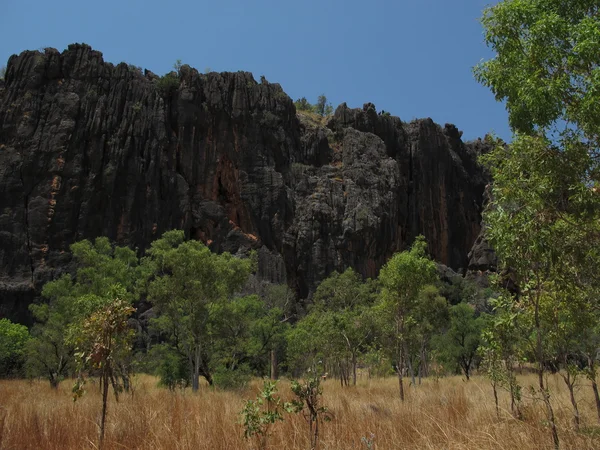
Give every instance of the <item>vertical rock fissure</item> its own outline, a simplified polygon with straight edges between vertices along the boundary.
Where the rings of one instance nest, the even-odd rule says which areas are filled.
[[[22,165],[19,168],[19,174],[24,193],[24,221],[26,236],[27,244],[27,248],[29,259],[31,275],[31,281],[33,285],[34,279],[34,262],[32,254],[32,248],[30,235],[29,220],[29,193],[26,193],[24,180],[22,172]]]
[[[414,187],[413,186],[414,183],[413,178],[413,148],[410,144],[408,153],[409,161],[409,170],[408,185],[407,194],[406,217],[406,221],[405,226],[403,232],[404,235],[402,239],[405,243],[410,236],[409,232],[411,228],[411,223],[410,223],[412,215],[411,206]]]

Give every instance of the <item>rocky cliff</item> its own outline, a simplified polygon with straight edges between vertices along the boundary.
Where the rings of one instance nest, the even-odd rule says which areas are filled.
[[[307,296],[318,281],[331,272],[353,266],[365,276],[374,276],[393,252],[406,248],[417,234],[425,234],[433,258],[454,269],[467,268],[470,251],[480,232],[481,210],[486,177],[475,158],[484,148],[483,142],[464,143],[456,126],[440,127],[428,119],[406,123],[395,117],[379,113],[371,103],[358,110],[342,104],[327,121],[298,111],[279,85],[254,79],[248,72],[202,74],[186,65],[173,75],[174,85],[124,63],[114,65],[103,61],[102,54],[85,45],[72,45],[66,50],[28,51],[9,59],[5,80],[0,82],[0,315],[22,316],[43,283],[70,268],[69,245],[77,240],[104,235],[119,243],[142,249],[168,229],[181,228],[192,238],[200,239],[216,251],[245,252],[250,248],[259,250],[259,275],[271,281],[288,283],[302,296]]]

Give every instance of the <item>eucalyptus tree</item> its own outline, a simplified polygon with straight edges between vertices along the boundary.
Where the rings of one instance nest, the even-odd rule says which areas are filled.
[[[486,9],[482,20],[486,42],[497,55],[492,59],[481,63],[475,68],[476,78],[491,89],[498,100],[505,101],[514,135],[511,146],[499,145],[484,158],[494,177],[490,203],[484,218],[489,239],[499,255],[502,268],[509,268],[519,290],[515,300],[531,327],[530,342],[538,368],[538,387],[545,405],[555,447],[560,446],[549,391],[544,379],[544,360],[549,357],[548,338],[552,325],[544,311],[558,309],[566,312],[575,307],[593,312],[597,296],[588,296],[584,306],[575,301],[578,289],[598,287],[598,276],[588,268],[598,266],[600,200],[597,193],[600,170],[600,21],[598,1],[589,0],[506,0]],[[561,293],[576,292],[567,302],[560,302]]]
[[[150,280],[147,287],[149,300],[157,307],[160,316],[157,323],[175,346],[187,356],[190,366],[193,392],[199,389],[199,377],[202,376],[212,385],[211,360],[215,352],[212,329],[211,312],[232,300],[235,292],[240,290],[247,280],[253,266],[253,260],[237,258],[228,253],[218,254],[213,253],[201,242],[193,240],[186,241],[183,231],[173,230],[166,233],[151,245],[143,264],[150,276]]]
[[[379,317],[379,322],[381,345],[394,363],[399,383],[399,394],[402,401],[405,397],[403,378],[404,371],[411,362],[410,342],[415,331],[415,327],[419,295],[426,286],[434,284],[437,278],[436,264],[426,255],[426,243],[424,237],[418,236],[410,250],[395,254],[382,269],[378,278],[381,288],[381,292],[375,309]]]

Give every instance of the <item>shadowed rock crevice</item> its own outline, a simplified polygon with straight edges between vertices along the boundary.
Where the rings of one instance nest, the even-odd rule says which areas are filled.
[[[259,277],[275,282],[286,282],[305,298],[329,272],[352,266],[365,276],[375,276],[393,252],[407,248],[417,234],[425,234],[433,258],[455,269],[467,269],[469,253],[479,234],[484,189],[488,178],[475,160],[486,147],[483,142],[463,143],[455,126],[440,127],[428,119],[404,123],[399,118],[378,112],[372,103],[353,110],[343,103],[328,120],[298,111],[278,83],[258,82],[247,72],[202,74],[185,64],[166,79],[123,63],[115,65],[103,61],[102,54],[77,43],[61,53],[54,49],[11,56],[0,90],[0,315],[20,315],[45,282],[72,268],[68,248],[76,240],[101,236],[143,250],[167,229],[183,228],[188,237],[203,240],[212,250],[244,254],[251,249],[259,250]]]

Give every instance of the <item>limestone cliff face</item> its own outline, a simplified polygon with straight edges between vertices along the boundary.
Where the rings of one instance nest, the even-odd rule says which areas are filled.
[[[192,238],[200,239],[216,251],[243,252],[258,249],[260,275],[274,282],[288,282],[302,297],[310,294],[316,283],[333,271],[352,266],[367,276],[374,276],[393,252],[407,247],[418,233],[426,235],[433,258],[455,269],[467,267],[468,255],[480,231],[480,213],[486,177],[476,162],[482,143],[462,143],[458,130],[449,124],[442,128],[428,119],[405,123],[394,117],[378,114],[371,103],[358,110],[341,105],[325,125],[299,113],[278,84],[256,82],[249,72],[201,74],[185,65],[180,69],[177,86],[159,89],[156,75],[126,65],[105,63],[100,53],[85,45],[72,45],[65,51],[25,52],[9,59],[5,81],[0,83],[0,316],[22,317],[43,283],[70,268],[69,245],[77,240],[104,235],[119,243],[142,249],[168,229],[181,228]]]

